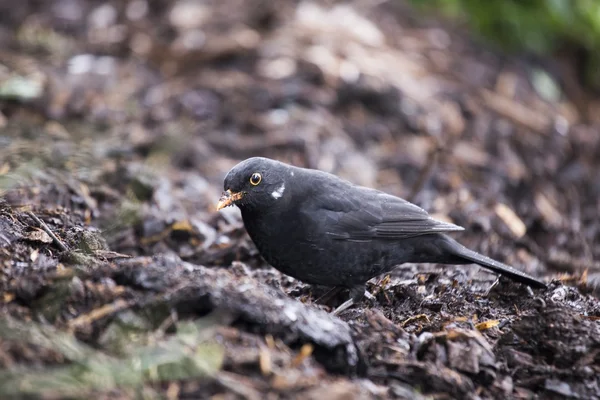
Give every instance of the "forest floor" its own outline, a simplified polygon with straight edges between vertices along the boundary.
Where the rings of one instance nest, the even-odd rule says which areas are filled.
[[[600,160],[599,103],[569,100],[538,64],[495,52],[463,31],[417,13],[401,1],[324,2],[213,0],[203,1],[23,1],[0,6],[0,365],[0,398],[202,398],[411,399],[600,398]],[[329,312],[347,298],[347,290],[323,305],[315,302],[329,288],[311,287],[281,274],[263,262],[246,234],[237,209],[215,210],[226,172],[241,159],[262,155],[298,165],[329,171],[354,182],[407,198],[439,217],[467,228],[455,238],[471,248],[548,281],[548,290],[532,290],[487,272],[478,267],[407,264],[368,283],[374,297],[335,317]]]

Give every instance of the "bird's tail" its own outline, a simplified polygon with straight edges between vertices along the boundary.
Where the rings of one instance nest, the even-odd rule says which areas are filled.
[[[442,239],[440,244],[444,249],[444,250],[458,258],[461,264],[474,263],[484,267],[497,273],[508,277],[518,282],[537,288],[545,288],[547,287],[545,283],[527,274],[508,265],[502,263],[480,254],[465,247],[451,238],[445,235],[439,235]]]

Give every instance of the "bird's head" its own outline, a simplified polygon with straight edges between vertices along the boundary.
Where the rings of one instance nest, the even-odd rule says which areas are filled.
[[[233,205],[238,206],[241,210],[260,209],[268,209],[278,202],[284,202],[291,188],[289,183],[294,174],[293,168],[281,162],[261,157],[254,157],[240,162],[229,171],[224,180],[224,191],[217,205],[217,210]]]

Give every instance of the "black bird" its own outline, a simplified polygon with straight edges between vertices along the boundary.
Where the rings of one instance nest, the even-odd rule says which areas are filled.
[[[255,157],[241,162],[230,170],[224,180],[224,192],[217,205],[218,210],[234,204],[240,208],[245,228],[263,258],[279,271],[307,283],[349,288],[351,298],[334,312],[339,313],[361,299],[365,295],[366,283],[369,279],[386,272],[403,263],[477,264],[532,287],[546,288],[544,283],[518,270],[468,249],[443,233],[465,230],[461,226],[432,219],[425,210],[405,200],[380,191],[355,185],[334,175],[321,171],[296,167],[267,158]]]

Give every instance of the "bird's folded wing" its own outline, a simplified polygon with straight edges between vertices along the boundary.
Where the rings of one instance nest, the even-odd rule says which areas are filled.
[[[333,198],[329,196],[320,203],[322,207],[319,211],[325,224],[327,233],[337,239],[346,240],[368,240],[376,238],[399,239],[440,232],[460,231],[465,229],[453,224],[432,219],[427,212],[414,204],[397,197],[373,190],[360,188],[360,190],[354,190],[342,197]]]

